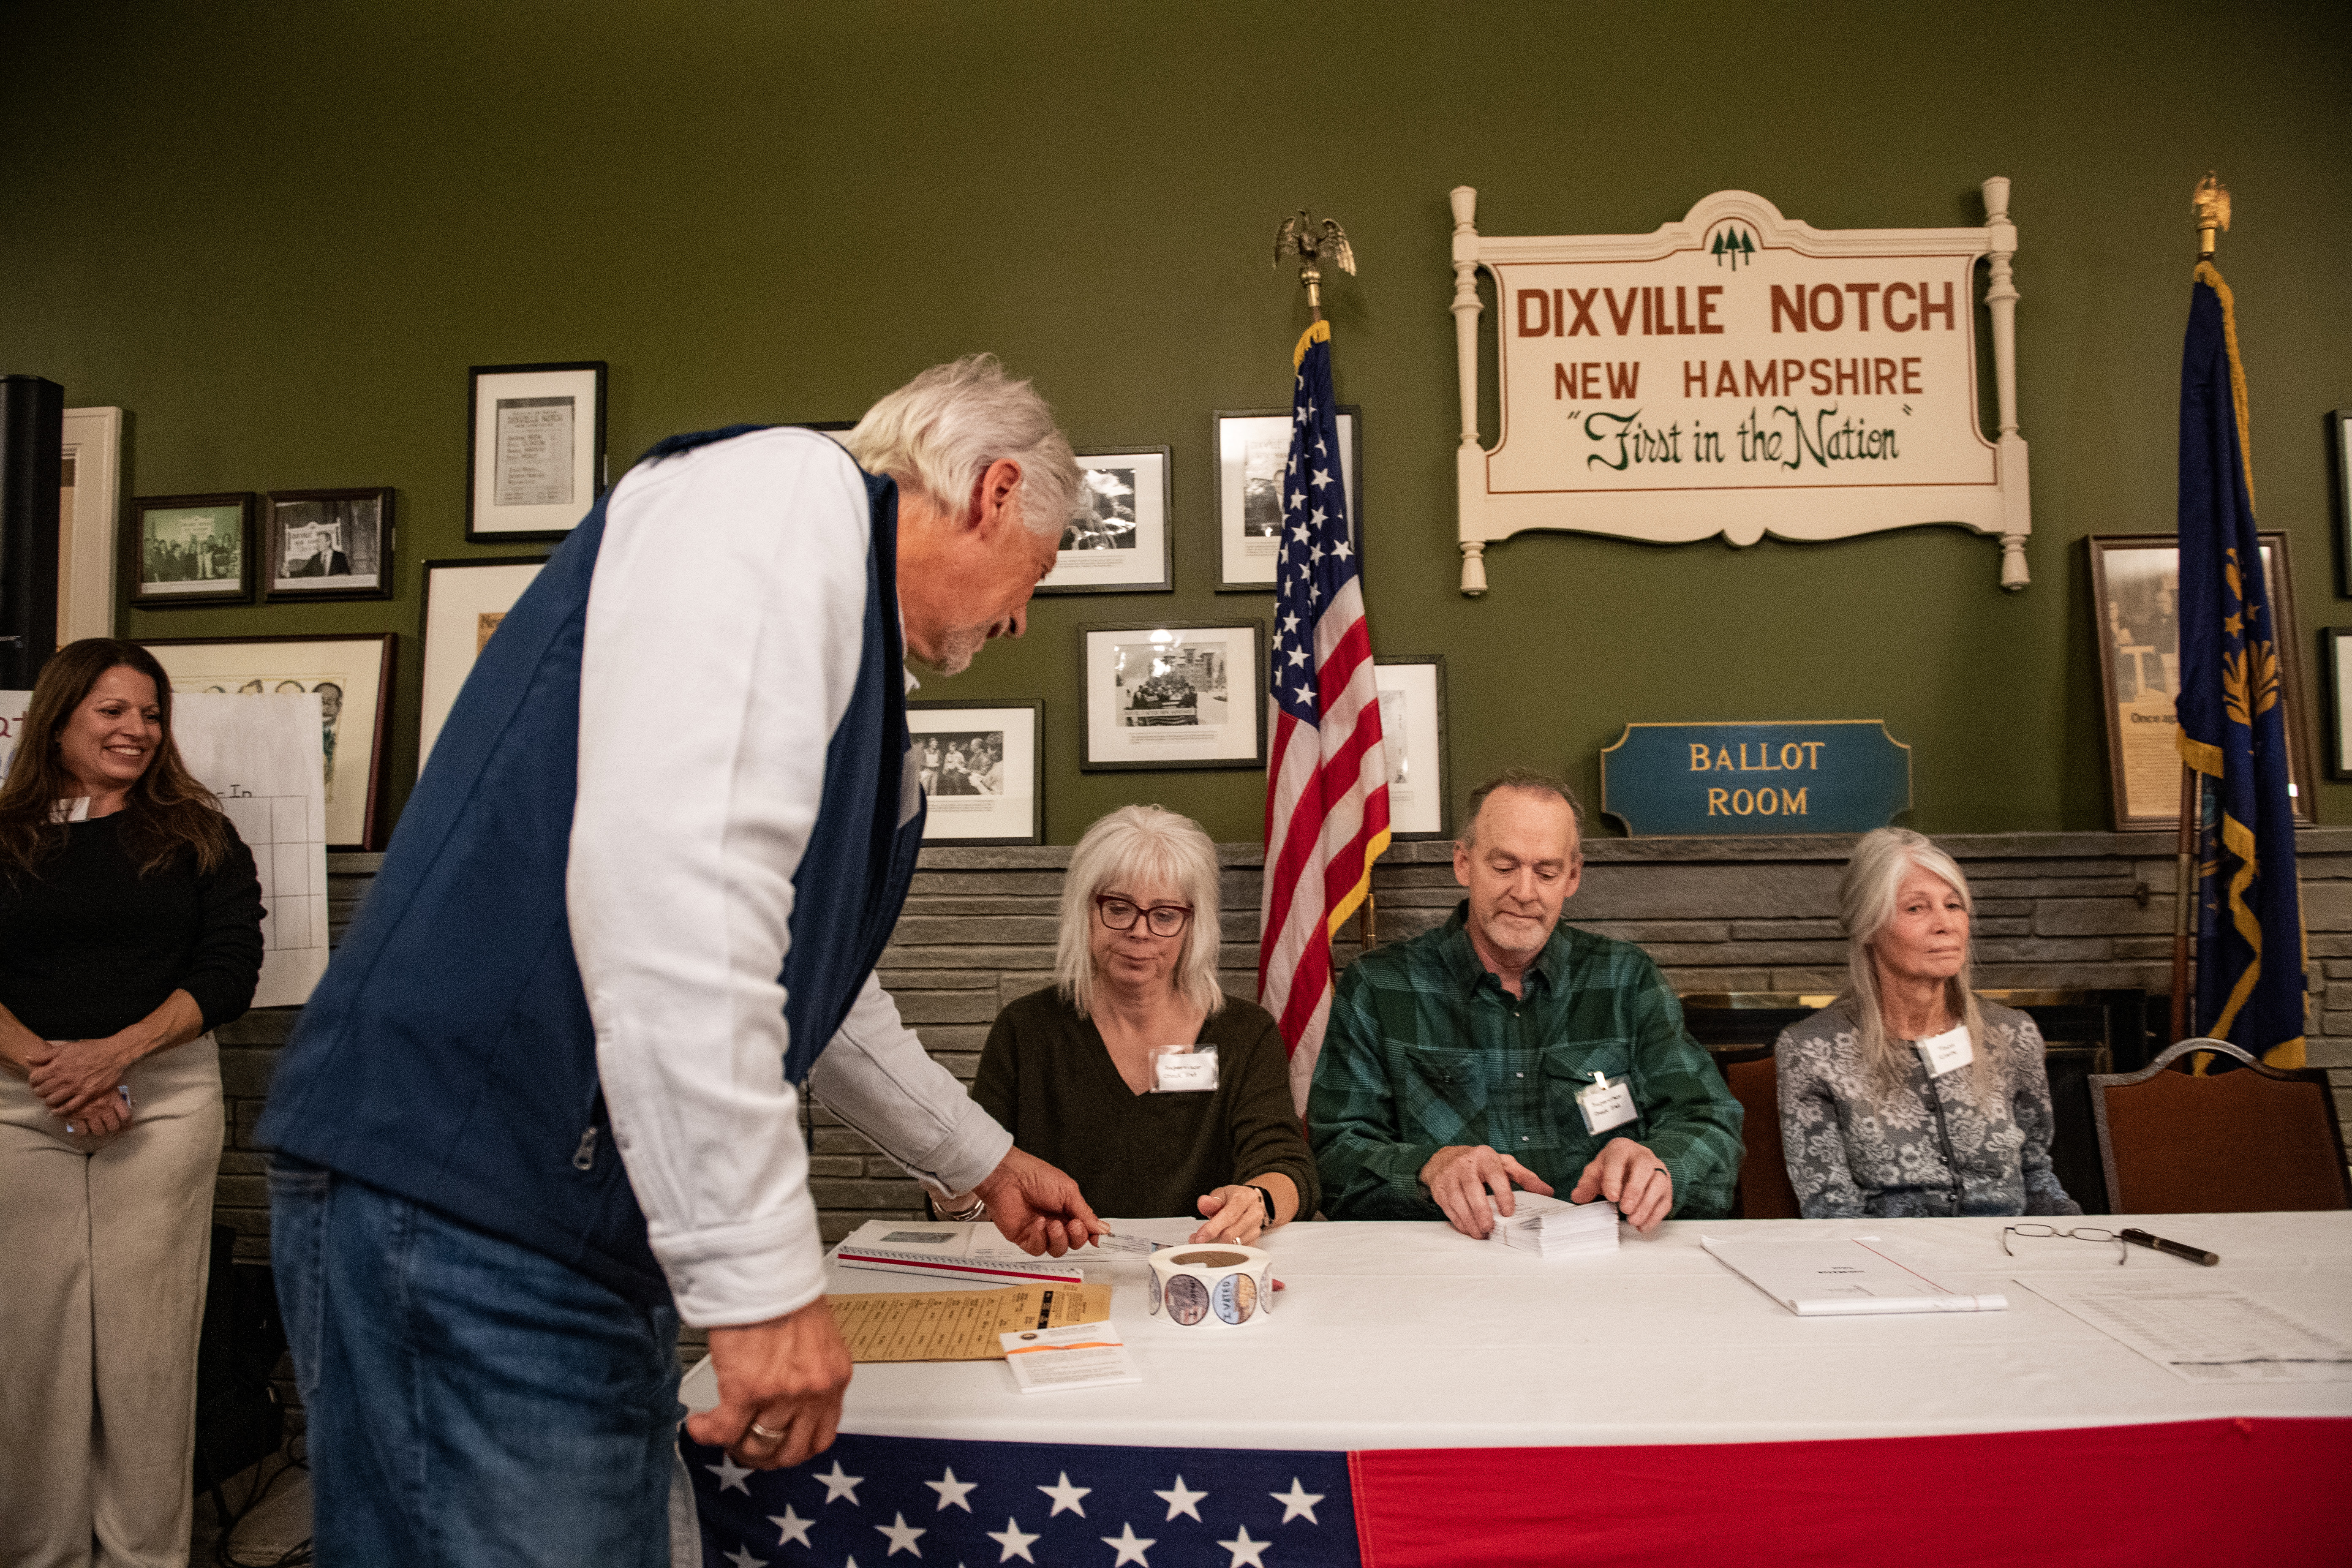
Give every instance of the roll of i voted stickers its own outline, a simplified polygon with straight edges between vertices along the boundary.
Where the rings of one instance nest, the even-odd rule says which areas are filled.
[[[1272,1308],[1271,1256],[1262,1250],[1236,1245],[1208,1244],[1170,1248],[1150,1256],[1152,1313],[1164,1312],[1173,1323],[1186,1328],[1234,1329],[1265,1319]]]

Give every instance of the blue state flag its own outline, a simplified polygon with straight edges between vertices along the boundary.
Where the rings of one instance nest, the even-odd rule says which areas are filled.
[[[2281,660],[2294,651],[2281,648],[2254,517],[2246,436],[2247,394],[2237,351],[2231,295],[2209,261],[2197,267],[2183,358],[2179,503],[2179,748],[2187,763],[2205,776],[2198,863],[2198,940],[2192,1026],[2198,1035],[2227,1039],[2275,1067],[2301,1067],[2305,1057],[2305,977]]]

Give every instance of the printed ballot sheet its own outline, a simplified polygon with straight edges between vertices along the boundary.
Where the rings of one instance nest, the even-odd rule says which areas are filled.
[[[319,752],[322,700],[316,692],[256,694],[173,693],[173,737],[188,770],[213,793],[252,854],[262,889],[265,957],[254,1006],[285,1006],[306,1003],[328,960],[325,797]]]
[[[2189,1382],[2352,1382],[2352,1348],[2227,1285],[2189,1279],[2135,1278],[2074,1278],[2019,1280],[2036,1293]]]
[[[1712,1256],[1801,1317],[1922,1312],[1977,1312],[2006,1310],[2003,1295],[1970,1295],[1952,1291],[1920,1271],[1919,1262],[1874,1236],[1793,1242],[1766,1240],[1729,1241],[1706,1237],[1702,1244]]]
[[[829,1296],[833,1314],[856,1362],[908,1362],[1003,1359],[1002,1335],[1024,1331],[1108,1321],[1113,1287],[1106,1284],[1038,1285],[983,1289]]]

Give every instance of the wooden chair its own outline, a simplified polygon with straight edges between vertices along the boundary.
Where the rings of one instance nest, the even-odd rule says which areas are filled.
[[[1739,1217],[1747,1219],[1801,1218],[1797,1198],[1788,1175],[1777,1100],[1776,1063],[1769,1046],[1759,1050],[1716,1052],[1713,1058],[1742,1108],[1744,1152],[1738,1186]]]
[[[2330,1088],[2323,1069],[2273,1069],[2226,1040],[2192,1037],[2171,1046],[2138,1073],[2089,1077],[2100,1150],[2113,1213],[2141,1214],[2337,1210],[2352,1207],[2352,1182]],[[2242,1063],[2242,1068],[2200,1078],[2168,1068],[2196,1052],[2212,1052]]]

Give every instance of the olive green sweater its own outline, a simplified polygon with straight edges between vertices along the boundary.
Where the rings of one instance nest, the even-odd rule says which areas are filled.
[[[1135,1094],[1120,1076],[1097,1027],[1048,987],[1020,998],[1001,1011],[984,1047],[973,1092],[978,1102],[1013,1134],[1018,1147],[1068,1172],[1098,1215],[1125,1217],[1199,1216],[1196,1199],[1218,1187],[1279,1172],[1297,1184],[1302,1219],[1316,1213],[1320,1192],[1316,1168],[1290,1099],[1286,1056],[1275,1019],[1253,1004],[1231,998],[1200,1030],[1195,1048],[1217,1048],[1220,1085],[1214,1091]]]

